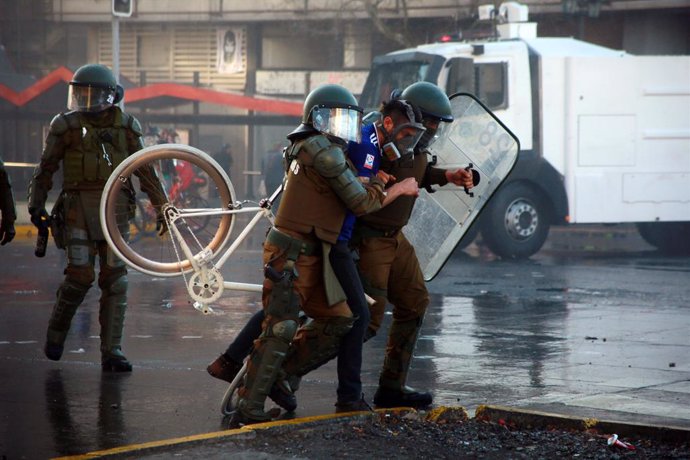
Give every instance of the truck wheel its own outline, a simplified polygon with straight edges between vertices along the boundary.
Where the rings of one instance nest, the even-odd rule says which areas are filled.
[[[491,201],[482,217],[482,236],[485,243],[493,253],[503,258],[527,258],[539,251],[548,236],[550,224],[547,207],[541,197],[528,185],[520,183],[513,183],[498,191]]]
[[[643,239],[651,245],[657,247],[662,253],[673,255],[686,255],[690,254],[690,223],[686,222],[646,222],[637,224],[638,231]]]

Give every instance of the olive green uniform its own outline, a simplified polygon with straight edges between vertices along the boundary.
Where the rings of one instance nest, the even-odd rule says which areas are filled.
[[[16,219],[16,212],[13,194],[10,180],[6,170],[5,171],[4,163],[0,159],[0,204],[1,224],[0,241],[7,237],[8,243],[13,238],[14,232],[14,223]],[[5,232],[9,233],[6,236]]]
[[[39,211],[43,212],[54,173],[62,166],[63,188],[52,213],[63,221],[58,223],[53,234],[59,247],[66,248],[68,262],[64,280],[59,288],[47,331],[47,344],[58,346],[60,351],[54,359],[58,359],[75,313],[95,279],[95,257],[99,257],[100,270],[97,282],[101,290],[99,320],[101,327],[101,352],[104,365],[110,359],[125,361],[121,349],[122,334],[127,303],[127,273],[124,263],[116,257],[105,241],[99,220],[100,197],[106,182],[114,168],[129,155],[143,148],[139,121],[114,106],[103,111],[89,114],[74,111],[57,115],[52,121],[40,162],[35,171],[29,187],[29,211],[33,216]],[[154,202],[162,203],[163,193],[155,174],[150,171],[152,181],[141,181],[142,185],[154,183],[145,190]],[[128,226],[127,216],[123,216],[121,225]],[[126,201],[132,198],[123,194],[122,199]]]
[[[266,315],[261,336],[254,343],[244,387],[239,390],[240,400],[238,406],[241,413],[252,421],[268,419],[263,409],[265,399],[274,384],[283,363],[285,372],[291,375],[302,376],[323,362],[325,356],[336,354],[340,340],[352,327],[353,317],[343,297],[334,300],[327,292],[329,277],[324,274],[328,267],[323,266],[329,244],[335,244],[348,208],[358,215],[379,209],[384,197],[382,184],[376,178],[366,187],[357,179],[341,148],[323,135],[317,134],[293,143],[288,152],[288,158],[293,158],[287,176],[286,186],[275,221],[275,228],[270,231],[264,244],[264,263],[285,276],[279,281],[268,278],[264,281],[263,304]],[[298,315],[301,308],[313,321],[297,330]]]
[[[412,355],[429,301],[429,296],[415,251],[401,231],[410,218],[416,197],[402,196],[381,210],[358,218],[354,240],[359,240],[359,267],[365,289],[376,302],[371,307],[371,320],[367,337],[375,335],[382,323],[387,299],[393,304],[393,320],[389,333],[383,367],[380,377],[379,387],[401,390],[405,385]],[[426,152],[416,151],[412,161],[395,164],[384,161],[380,167],[400,181],[413,176],[422,187],[433,184],[446,185],[445,170],[429,166]]]

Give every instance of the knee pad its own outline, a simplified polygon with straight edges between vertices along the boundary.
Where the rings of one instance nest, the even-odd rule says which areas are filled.
[[[127,271],[124,267],[114,268],[106,265],[101,268],[101,272],[99,278],[99,288],[103,291],[107,291],[114,294],[121,294],[126,293],[128,285]]]
[[[115,294],[119,295],[127,293],[128,285],[128,281],[126,275],[118,278],[109,286],[108,290],[111,294]]]
[[[336,338],[340,338],[344,336],[351,330],[353,325],[355,321],[355,318],[349,317],[337,317],[326,320],[323,324],[323,331],[324,335],[328,336],[332,336]]]
[[[82,284],[72,279],[68,278],[61,285],[58,290],[59,294],[66,298],[71,299],[80,299],[84,297],[90,288],[90,285]]]
[[[87,290],[91,287],[95,279],[95,274],[93,265],[89,264],[85,265],[74,265],[70,262],[65,269],[64,272],[66,276],[66,282],[78,289]]]
[[[283,281],[274,283],[270,295],[266,309],[267,315],[274,316],[279,318],[292,317],[297,318],[300,310],[300,302],[298,294],[293,289],[293,285],[292,276],[288,276]]]
[[[283,320],[271,325],[269,329],[272,336],[288,342],[292,341],[295,334],[298,326],[297,321],[293,320]]]
[[[354,319],[350,317],[335,317],[326,319],[313,320],[301,328],[295,341],[293,349],[288,363],[286,363],[285,369],[288,374],[300,377],[324,364],[337,355],[342,337],[348,333],[352,327]]]

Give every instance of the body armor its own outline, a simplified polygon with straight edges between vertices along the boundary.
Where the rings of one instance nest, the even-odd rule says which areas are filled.
[[[126,134],[125,130],[130,128],[122,123],[133,120],[133,118],[122,113],[118,108],[114,113],[113,123],[105,127],[100,127],[91,123],[86,115],[76,112],[70,112],[63,115],[70,129],[78,129],[81,133],[80,141],[74,142],[65,149],[63,162],[64,168],[64,191],[79,190],[102,189],[113,169],[128,157]]]
[[[380,208],[383,197],[383,189],[381,183],[374,180],[370,182],[371,187],[364,187],[356,177],[340,148],[322,135],[316,135],[295,143],[287,153],[293,158],[287,176],[287,180],[281,204],[277,212],[275,223],[277,227],[289,229],[304,235],[314,234],[318,239],[332,244],[336,242],[346,214],[346,206],[356,214],[360,214]]]
[[[0,211],[2,215],[3,222],[6,218],[8,223],[13,222],[17,219],[11,184],[9,177],[4,167],[4,163],[0,159]]]
[[[40,164],[36,169],[29,190],[29,210],[42,209],[52,186],[52,176],[61,165],[63,172],[63,197],[57,203],[64,203],[64,209],[54,209],[52,213],[65,215],[67,226],[78,217],[74,213],[84,215],[91,240],[104,240],[98,215],[101,192],[110,174],[129,154],[143,147],[140,137],[141,127],[135,118],[123,112],[116,106],[97,114],[89,115],[79,112],[69,112],[57,115],[52,121]]]

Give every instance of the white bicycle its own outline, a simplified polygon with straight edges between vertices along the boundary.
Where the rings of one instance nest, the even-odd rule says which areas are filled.
[[[131,268],[158,277],[184,276],[190,297],[194,300],[195,308],[207,313],[209,304],[218,299],[225,289],[261,292],[262,285],[225,281],[219,270],[264,217],[272,224],[274,219],[271,206],[282,190],[281,186],[269,197],[257,202],[235,200],[235,193],[229,178],[215,160],[201,150],[181,144],[160,144],[143,149],[130,156],[115,168],[105,186],[100,203],[100,218],[105,237],[112,250]],[[141,189],[142,177],[151,176],[151,170],[162,186],[165,196],[162,205],[150,204],[151,213],[138,218],[150,220],[145,226],[155,226],[157,218],[163,217],[166,235],[131,239],[130,234],[137,229],[133,225],[127,226],[120,225],[130,216],[137,199],[146,195]],[[203,194],[209,208],[189,208],[182,205],[189,202],[176,200],[175,196],[182,183],[191,177],[207,180]],[[237,214],[254,214],[240,234],[229,244]]]
[[[263,218],[273,225],[272,205],[282,190],[282,185],[269,197],[258,202],[236,201],[234,189],[227,174],[209,155],[198,149],[180,144],[160,144],[143,149],[130,156],[115,168],[105,186],[100,203],[100,219],[106,240],[114,253],[133,269],[153,276],[164,277],[182,276],[195,309],[206,313],[210,312],[209,304],[219,299],[225,289],[261,292],[262,285],[223,280],[220,269]],[[139,211],[138,218],[145,220],[143,227],[154,228],[162,215],[162,224],[167,232],[162,236],[130,238],[143,225],[122,225],[133,213],[133,207],[142,200],[149,203],[148,213]],[[177,199],[184,184],[196,178],[205,179],[206,185],[201,192],[209,208],[184,208],[194,201]],[[237,389],[246,371],[246,364],[226,390],[221,406],[222,414],[229,415],[234,412]],[[142,181],[154,178],[160,182],[165,196],[162,204],[154,205],[142,190]],[[235,239],[230,241],[237,214],[253,214],[252,218]]]

